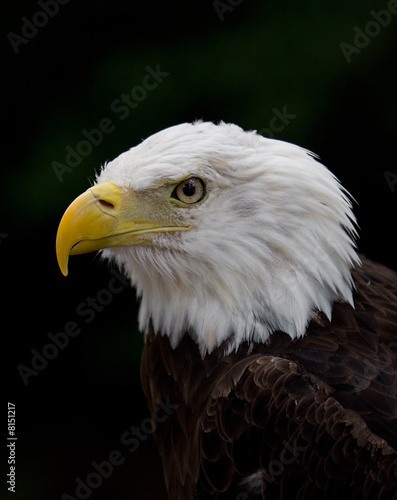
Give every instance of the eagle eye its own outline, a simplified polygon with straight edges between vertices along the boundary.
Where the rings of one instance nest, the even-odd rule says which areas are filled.
[[[203,199],[206,193],[205,183],[201,179],[194,177],[185,179],[185,180],[178,184],[174,190],[172,196],[176,199],[180,201],[185,204],[193,204],[197,203]]]

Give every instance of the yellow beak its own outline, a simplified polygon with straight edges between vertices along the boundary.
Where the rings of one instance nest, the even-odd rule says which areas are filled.
[[[89,189],[73,201],[64,214],[59,225],[56,240],[56,251],[59,267],[64,275],[68,275],[68,263],[69,255],[77,255],[115,246],[132,245],[151,245],[151,240],[147,235],[154,232],[179,231],[190,229],[190,227],[178,224],[159,208],[156,197],[152,200],[142,197],[142,193],[138,194],[130,190],[123,192],[114,183],[106,181]]]

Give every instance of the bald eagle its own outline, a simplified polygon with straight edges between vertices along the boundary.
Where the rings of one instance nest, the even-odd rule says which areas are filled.
[[[397,498],[397,273],[356,253],[357,230],[350,195],[312,153],[294,145],[247,132],[233,124],[198,122],[173,126],[155,134],[102,167],[96,183],[70,205],[59,224],[56,247],[60,269],[66,276],[69,256],[100,250],[102,257],[115,263],[128,277],[140,300],[139,325],[145,336],[140,379],[153,416],[159,401],[168,401],[174,406],[169,418],[157,423],[154,436],[162,459],[167,494],[171,500],[204,499],[390,499]]]

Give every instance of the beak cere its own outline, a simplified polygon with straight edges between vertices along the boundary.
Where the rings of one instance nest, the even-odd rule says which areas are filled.
[[[159,210],[152,206],[149,200],[144,201],[131,190],[123,192],[114,183],[106,181],[91,188],[75,199],[67,209],[60,222],[56,239],[56,251],[58,263],[62,273],[66,276],[68,272],[68,263],[69,255],[81,254],[117,246],[130,245],[151,245],[151,240],[146,235],[154,232],[177,231],[186,230],[190,228],[170,221],[169,217],[159,219],[158,215],[154,217],[150,217],[151,213],[159,214]]]

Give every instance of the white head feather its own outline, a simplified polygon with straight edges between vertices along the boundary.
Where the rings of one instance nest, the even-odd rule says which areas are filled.
[[[151,320],[156,332],[169,336],[172,346],[176,347],[184,333],[188,332],[197,342],[203,354],[210,352],[227,339],[231,340],[229,349],[237,348],[242,341],[265,342],[274,330],[282,330],[294,338],[304,335],[309,321],[320,310],[330,319],[334,300],[344,300],[353,306],[351,268],[359,260],[354,247],[355,221],[348,195],[331,172],[313,158],[312,154],[295,145],[262,137],[254,132],[246,132],[233,124],[197,122],[178,125],[159,132],[106,165],[98,177],[98,182],[110,180],[120,186],[140,191],[158,186],[160,182],[180,179],[189,175],[204,179],[208,187],[208,195],[203,203],[186,208],[177,208],[183,221],[194,227],[190,231],[156,234],[153,246],[111,248],[103,251],[103,256],[114,260],[125,270],[141,299],[139,318],[140,328],[147,332]]]

